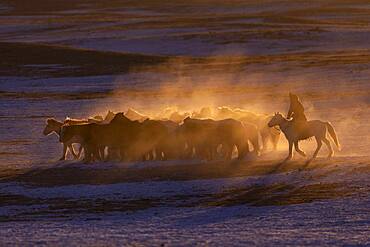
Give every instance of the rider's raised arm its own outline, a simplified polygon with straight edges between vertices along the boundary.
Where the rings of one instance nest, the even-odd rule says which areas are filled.
[[[293,113],[293,108],[292,103],[291,101],[290,105],[287,115],[287,119],[290,119],[291,118]]]

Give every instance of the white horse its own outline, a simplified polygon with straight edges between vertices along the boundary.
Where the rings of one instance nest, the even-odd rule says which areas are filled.
[[[296,151],[301,155],[305,157],[306,155],[303,151],[299,149],[298,142],[301,140],[307,139],[311,137],[315,137],[317,143],[317,147],[313,155],[312,159],[316,158],[317,155],[321,147],[323,142],[327,145],[329,152],[328,158],[332,157],[334,153],[329,140],[327,138],[327,131],[338,148],[340,148],[336,133],[333,127],[329,122],[325,122],[318,120],[307,121],[305,126],[301,128],[296,128],[292,120],[289,120],[283,117],[281,113],[276,113],[273,117],[268,123],[268,127],[279,126],[282,131],[287,139],[289,144],[289,154],[286,160],[292,159],[293,155],[292,149],[294,145]]]

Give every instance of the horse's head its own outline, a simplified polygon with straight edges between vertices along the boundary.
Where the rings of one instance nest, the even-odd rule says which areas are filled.
[[[68,116],[66,116],[65,121],[64,119],[63,124],[71,124],[72,122],[72,118],[71,118]]]
[[[190,126],[194,123],[194,119],[191,118],[191,117],[187,117],[184,119],[183,120],[181,125],[183,130],[184,130]]]
[[[114,118],[112,119],[111,123],[122,123],[131,122],[131,120],[125,116],[123,112],[118,112],[120,113],[115,114]]]
[[[109,110],[106,116],[105,115],[104,121],[109,122],[114,118],[116,114],[113,112]]]
[[[97,115],[92,118],[98,121],[103,121],[104,119],[101,115]]]
[[[284,117],[279,112],[275,113],[275,114],[268,123],[268,125],[267,123],[268,127],[273,127],[278,125],[284,121]]]
[[[189,116],[187,117],[183,120],[184,123],[191,122],[193,119]]]
[[[44,136],[45,135],[48,135],[54,131],[58,133],[60,130],[60,123],[56,120],[53,118],[48,118],[46,121],[46,125],[43,131]]]

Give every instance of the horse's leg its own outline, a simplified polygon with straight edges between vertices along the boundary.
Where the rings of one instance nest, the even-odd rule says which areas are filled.
[[[69,144],[68,147],[72,154],[74,158],[74,159],[78,159],[77,154],[76,155],[75,151],[73,147],[73,144]]]
[[[277,150],[277,146],[280,138],[280,134],[272,134],[272,138],[273,148],[275,152]]]
[[[58,160],[65,160],[67,150],[67,146],[69,145],[63,143],[63,150],[62,157]]]
[[[84,152],[84,157],[83,162],[85,163],[89,163],[91,161],[92,151],[91,149],[93,148],[89,145],[85,145]]]
[[[156,149],[155,152],[155,156],[156,154],[155,159],[158,160],[165,160],[166,153],[165,149],[159,148],[161,149]]]
[[[142,161],[150,160],[150,153],[148,152],[144,152],[142,155],[143,159],[142,157]]]
[[[329,152],[328,158],[331,158],[332,157],[334,153],[329,140],[325,137],[321,140],[327,145]]]
[[[251,140],[252,145],[254,150],[253,150],[256,155],[259,156],[260,154],[260,149],[258,139],[253,139],[255,140]],[[249,150],[249,145],[247,142],[248,148]]]
[[[102,149],[103,158],[102,160],[103,162],[107,162],[109,157],[109,155],[108,151],[109,147],[108,146],[104,146]]]
[[[315,138],[317,142],[317,147],[313,155],[312,159],[316,158],[319,151],[322,145],[322,140],[320,138],[316,137]]]
[[[207,146],[209,147],[204,148],[205,155],[205,159],[208,161],[211,161],[212,159],[212,145]]]
[[[194,145],[192,144],[187,143],[187,144],[184,154],[184,158],[186,159],[190,159],[194,157]]]
[[[249,156],[251,152],[250,148],[250,144],[248,140],[244,140],[246,141],[242,141],[237,145],[236,146],[238,152],[238,156],[237,156],[239,160],[243,159],[248,156]],[[256,143],[255,140],[252,142],[251,143],[253,147],[253,152],[257,155],[259,155],[260,150],[258,144],[258,140]],[[257,144],[257,148],[256,146]]]
[[[226,160],[230,160],[232,159],[233,147],[232,145],[225,145],[226,149]]]
[[[151,153],[149,150],[145,156],[147,161],[148,159],[150,162],[152,155],[151,157]]]
[[[301,156],[306,157],[306,153],[303,151],[299,149],[298,141],[295,141],[294,143],[295,149]]]
[[[246,153],[245,149],[247,148],[243,147],[245,144],[243,145],[244,144],[239,144],[237,145],[236,146],[237,152],[238,154],[237,159],[241,160],[242,159],[245,157]]]
[[[149,153],[149,159],[151,160],[155,160],[155,155],[154,154],[155,150],[153,148]]]
[[[77,158],[75,159],[79,159],[81,155],[83,149],[83,145],[81,144],[80,144],[79,151],[77,155]]]
[[[97,150],[97,154],[98,158],[97,156],[98,161],[104,161],[105,159],[105,146],[100,146],[102,147],[98,147]]]
[[[115,158],[120,156],[120,150],[116,149],[118,148],[114,148],[111,146],[107,146],[107,152],[106,161],[113,161]]]
[[[101,148],[102,157],[102,161],[105,162],[107,159],[106,152],[107,146],[104,146],[104,144]]]
[[[221,146],[220,145],[214,146],[213,155],[215,160],[216,159],[220,159],[220,158],[222,155],[222,148],[220,150],[220,146],[221,148],[222,146],[222,143]]]
[[[250,149],[249,143],[247,140],[245,143],[245,148],[244,152],[247,154],[249,154],[251,152]],[[253,148],[255,149],[254,145]],[[253,146],[253,143],[252,144]]]
[[[293,157],[293,151],[292,153],[293,149],[293,142],[292,141],[288,141],[289,143],[289,154],[287,158],[286,157],[285,161],[291,160]]]
[[[265,133],[261,133],[262,145],[262,150],[263,152],[267,151],[267,147],[268,141],[270,137],[269,135]]]
[[[92,161],[95,162],[99,161],[100,159],[100,152],[99,147],[95,146],[94,147],[92,151]]]

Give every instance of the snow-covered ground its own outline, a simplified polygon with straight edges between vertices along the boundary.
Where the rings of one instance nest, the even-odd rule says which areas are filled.
[[[142,245],[155,246],[159,245],[180,246],[208,245],[217,246],[244,246],[248,245],[271,246],[301,245],[310,246],[336,246],[340,245],[365,246],[370,245],[369,232],[369,213],[368,208],[369,198],[362,198],[358,200],[352,199],[335,200],[328,202],[320,202],[282,207],[254,207],[242,206],[206,208],[169,208],[165,207],[141,211],[136,213],[113,213],[107,216],[94,216],[69,220],[47,220],[4,223],[0,224],[1,240],[4,245],[24,244],[26,242],[30,244],[59,246],[72,245],[92,245],[96,246],[107,245],[115,246],[130,245]]]
[[[370,222],[368,205],[370,201],[369,163],[360,163],[369,157],[347,158],[342,157],[342,162],[335,162],[320,168],[314,168],[324,160],[312,164],[308,170],[293,170],[286,172],[267,175],[214,179],[201,179],[181,181],[154,181],[91,185],[87,184],[45,187],[15,182],[3,183],[0,190],[3,200],[0,209],[0,218],[3,222],[0,226],[0,242],[7,245],[20,244],[26,241],[30,244],[63,245],[124,245],[128,244],[184,246],[193,245],[237,246],[254,245],[312,245],[370,245]],[[110,165],[98,164],[88,168],[84,165],[75,164],[72,169],[112,169],[123,164]],[[306,186],[311,186],[306,194],[300,191]],[[292,186],[288,191],[278,186]],[[286,199],[308,200],[306,203]],[[260,198],[253,198],[254,193],[259,193]],[[141,168],[149,166],[153,164],[141,164]],[[187,164],[176,163],[171,165],[182,166]],[[332,184],[340,187],[331,188]],[[166,167],[164,163],[158,167]],[[320,186],[319,190],[315,190],[316,186]],[[356,164],[346,164],[351,161]],[[266,192],[261,194],[261,188]],[[68,164],[63,167],[72,167]]]

